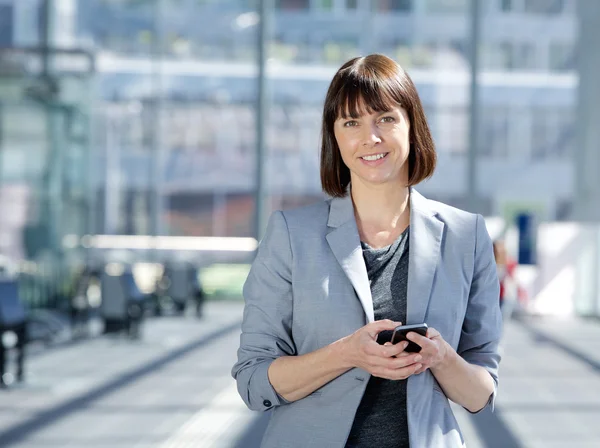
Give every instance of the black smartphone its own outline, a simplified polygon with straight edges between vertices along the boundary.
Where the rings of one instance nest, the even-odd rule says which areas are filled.
[[[422,324],[404,325],[396,327],[392,334],[391,341],[392,344],[396,344],[403,341],[409,341],[408,345],[405,350],[407,352],[418,352],[421,350],[421,346],[407,339],[406,336],[409,332],[414,332],[419,334],[425,337],[428,329],[427,323],[420,323]]]

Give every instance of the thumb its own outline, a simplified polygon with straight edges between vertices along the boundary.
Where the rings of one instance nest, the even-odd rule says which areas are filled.
[[[367,330],[370,335],[374,337],[379,333],[385,330],[393,330],[398,326],[403,324],[401,322],[397,322],[387,319],[375,321],[367,325]]]

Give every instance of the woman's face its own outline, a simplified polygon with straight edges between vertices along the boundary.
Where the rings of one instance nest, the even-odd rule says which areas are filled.
[[[402,107],[395,107],[387,112],[366,113],[355,119],[350,117],[346,118],[339,117],[334,124],[334,132],[341,154],[342,160],[351,172],[351,180],[354,185],[358,182],[373,185],[379,185],[387,183],[400,184],[405,187],[408,183],[408,158],[410,147],[409,137],[410,125],[408,115]]]

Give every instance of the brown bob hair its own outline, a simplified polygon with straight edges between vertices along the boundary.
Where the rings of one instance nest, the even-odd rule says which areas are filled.
[[[330,83],[325,100],[322,123],[322,134],[320,170],[322,190],[333,197],[344,197],[350,180],[350,171],[343,161],[334,133],[334,123],[339,118],[357,118],[365,112],[365,108],[368,113],[389,111],[393,107],[399,106],[406,110],[410,124],[409,136],[410,140],[410,149],[408,159],[409,186],[416,185],[433,174],[437,158],[434,144],[418,93],[411,79],[401,66],[387,56],[375,54],[364,57],[357,57],[345,63],[337,72]]]

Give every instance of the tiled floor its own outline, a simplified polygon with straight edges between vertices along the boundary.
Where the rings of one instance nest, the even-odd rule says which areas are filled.
[[[240,303],[208,303],[204,319],[168,317],[146,321],[143,340],[135,341],[103,337],[37,354],[27,360],[27,384],[0,393],[0,446],[24,448],[87,447],[93,448],[200,447],[238,447],[251,448],[257,446],[265,424],[265,416],[247,411],[239,399],[229,372],[236,356],[242,307]],[[503,345],[504,356],[501,366],[501,380],[496,413],[473,416],[454,406],[469,447],[600,447],[600,321],[552,320],[538,318],[509,323]]]

